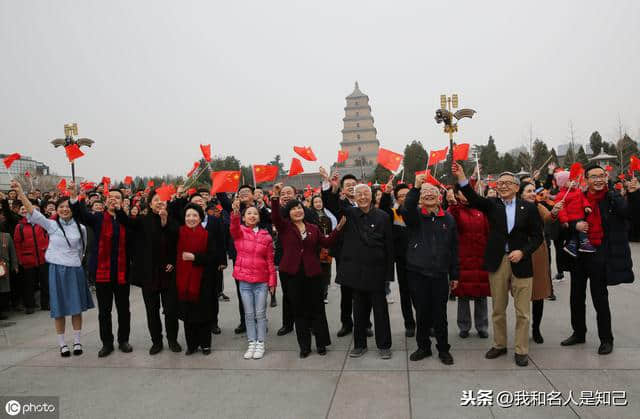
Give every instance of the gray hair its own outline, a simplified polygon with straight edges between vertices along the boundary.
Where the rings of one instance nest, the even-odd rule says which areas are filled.
[[[520,185],[520,179],[512,172],[507,171],[500,173],[498,177],[499,178],[503,176],[508,176],[513,178],[515,183],[518,185]]]
[[[364,184],[360,183],[362,184],[357,184],[354,188],[354,193],[359,189],[364,189],[368,190],[371,194],[371,188],[366,184]]]

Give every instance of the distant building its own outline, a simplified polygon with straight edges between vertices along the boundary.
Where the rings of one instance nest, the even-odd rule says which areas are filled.
[[[0,172],[0,190],[8,190],[10,185],[10,180],[18,176],[23,175],[28,172],[33,176],[48,176],[50,173],[50,167],[41,162],[34,160],[29,156],[21,156],[21,158],[15,161],[8,170],[3,166]],[[0,154],[0,159],[4,159],[9,154]]]
[[[346,162],[338,168],[341,175],[352,174],[361,179],[370,176],[374,171],[377,164],[377,157],[380,143],[377,137],[377,131],[374,125],[374,119],[371,114],[371,108],[369,104],[369,97],[360,90],[357,81],[355,87],[352,93],[346,97],[345,117],[343,118],[342,141],[340,144],[342,151],[348,151],[349,156]]]

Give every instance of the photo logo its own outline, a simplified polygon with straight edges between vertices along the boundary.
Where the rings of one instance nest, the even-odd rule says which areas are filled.
[[[15,416],[21,413],[21,405],[18,401],[14,400],[9,400],[5,405],[5,409],[6,413],[10,416]]]

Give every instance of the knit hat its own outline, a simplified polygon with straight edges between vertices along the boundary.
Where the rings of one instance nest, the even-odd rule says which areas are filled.
[[[561,188],[565,187],[569,179],[569,172],[565,170],[561,171],[559,171],[553,174],[557,185],[560,189]]]

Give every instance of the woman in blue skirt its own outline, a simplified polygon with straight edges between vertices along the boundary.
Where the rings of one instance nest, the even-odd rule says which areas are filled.
[[[45,254],[45,259],[49,266],[50,316],[55,319],[55,324],[61,356],[68,357],[72,354],[64,340],[65,328],[65,317],[70,315],[74,333],[73,355],[81,355],[83,351],[80,341],[82,322],[82,312],[94,307],[94,305],[82,267],[82,260],[86,244],[86,228],[78,223],[73,217],[72,211],[69,205],[69,198],[63,197],[56,202],[56,214],[53,219],[48,219],[33,207],[31,202],[25,195],[19,183],[14,180],[11,185],[12,189],[16,191],[27,212],[27,219],[29,223],[38,224],[46,230],[50,239],[48,248]]]

